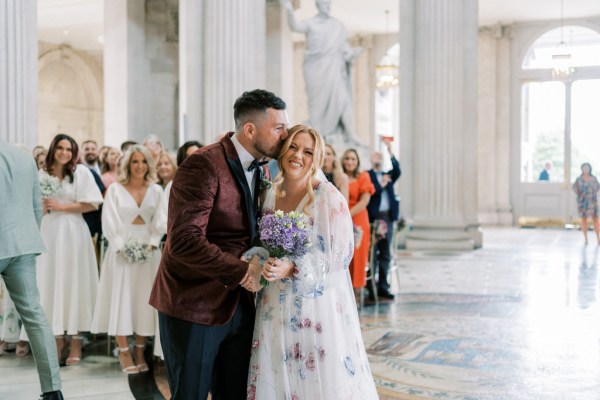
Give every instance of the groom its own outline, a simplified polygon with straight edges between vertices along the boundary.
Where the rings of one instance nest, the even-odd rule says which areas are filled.
[[[170,194],[167,240],[150,299],[150,304],[159,310],[159,327],[172,399],[205,400],[210,392],[214,400],[237,400],[245,398],[255,312],[252,294],[247,290],[258,277],[260,267],[254,262],[241,261],[240,257],[256,238],[256,198],[259,188],[259,165],[257,160],[264,156],[276,158],[287,135],[286,103],[271,92],[258,89],[243,93],[234,104],[235,133],[228,133],[217,143],[202,148],[187,158],[177,171]]]

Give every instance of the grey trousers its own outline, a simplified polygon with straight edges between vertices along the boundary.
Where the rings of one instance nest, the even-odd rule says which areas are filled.
[[[41,306],[36,280],[36,270],[35,255],[29,254],[10,258],[0,259],[0,272],[17,311],[19,313],[29,339],[31,350],[34,356],[41,386],[42,393],[60,390],[61,384],[55,339],[47,320],[46,314]]]

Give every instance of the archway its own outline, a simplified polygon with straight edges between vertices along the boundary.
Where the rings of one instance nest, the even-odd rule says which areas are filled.
[[[73,136],[78,143],[87,139],[92,139],[97,141],[99,145],[103,145],[103,109],[101,72],[95,72],[93,66],[79,54],[68,46],[63,45],[40,55],[38,62],[39,85],[38,122],[38,143],[47,147],[56,133],[63,132]]]
[[[555,28],[542,33],[528,48],[523,57],[519,74],[520,96],[520,160],[518,212],[519,216],[552,218],[560,224],[572,222],[576,217],[576,204],[570,186],[579,174],[580,163],[590,162],[600,168],[600,154],[596,151],[600,146],[598,131],[600,116],[595,105],[600,104],[600,33],[587,27],[573,25]]]

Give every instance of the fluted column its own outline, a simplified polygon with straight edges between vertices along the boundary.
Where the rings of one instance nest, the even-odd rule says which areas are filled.
[[[409,4],[402,5],[401,12],[411,12],[414,23],[408,33],[413,37],[401,37],[401,46],[407,46],[414,56],[411,61],[407,59],[400,67],[409,67],[414,78],[414,85],[401,101],[401,121],[405,113],[411,113],[412,130],[404,135],[413,135],[410,142],[412,154],[412,210],[414,229],[407,237],[407,248],[474,248],[482,243],[477,224],[476,125],[477,106],[477,1],[473,0],[401,0]],[[415,105],[407,110],[403,106],[412,99]]]
[[[245,91],[264,87],[265,83],[265,0],[205,0],[205,20],[206,26],[204,46],[205,51],[204,88],[204,110],[206,142],[214,141],[216,136],[235,128],[233,118],[233,103]]]
[[[204,129],[203,106],[203,41],[204,15],[203,2],[195,0],[180,0],[179,7],[179,94],[179,145],[189,140],[204,141],[203,133]]]
[[[37,0],[3,0],[0,4],[0,137],[4,140],[11,143],[20,143],[32,148],[37,142],[37,98],[38,84],[37,61],[38,50],[37,45]]]
[[[292,38],[292,34],[288,24],[286,9],[280,5],[279,0],[267,0],[266,5],[266,52],[269,56],[265,69],[267,78],[265,84],[265,88],[275,93],[286,101],[287,107],[288,117],[290,121],[295,121],[293,113],[294,106],[293,102],[294,94],[294,79],[293,70],[294,46]]]
[[[104,28],[104,111],[105,143],[115,146],[128,139],[136,140],[141,142],[148,133],[146,125],[148,108],[146,102],[147,63],[145,59],[145,0],[104,0]]]

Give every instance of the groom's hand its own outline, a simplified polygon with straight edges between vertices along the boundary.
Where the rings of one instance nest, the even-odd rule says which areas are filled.
[[[241,286],[250,291],[256,291],[260,290],[261,286],[259,282],[261,269],[259,261],[259,257],[255,255],[250,261],[249,264],[248,270],[246,274],[240,283]]]

